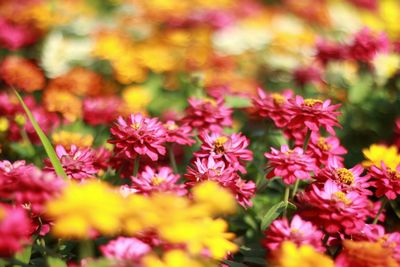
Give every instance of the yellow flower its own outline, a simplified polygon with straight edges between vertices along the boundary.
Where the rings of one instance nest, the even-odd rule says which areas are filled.
[[[148,267],[202,267],[206,266],[210,267],[214,266],[218,266],[218,264],[210,262],[205,262],[191,257],[184,252],[185,251],[175,249],[170,251],[166,252],[162,259],[153,254],[144,257],[143,261],[142,259],[143,266]]]
[[[138,49],[139,58],[141,65],[145,66],[151,70],[156,73],[160,73],[170,71],[174,68],[175,64],[174,58],[169,48],[165,46],[157,44],[146,44]]]
[[[93,141],[93,136],[91,135],[85,135],[77,132],[73,132],[63,131],[63,130],[56,133],[53,133],[52,136],[53,143],[56,145],[62,145],[66,148],[68,149],[72,146],[70,145],[75,145],[79,147],[89,147],[92,145]]]
[[[122,217],[125,212],[125,206],[122,197],[105,183],[95,180],[80,184],[72,182],[68,184],[62,193],[58,198],[48,202],[46,211],[48,216],[54,220],[53,234],[63,238],[89,238],[91,231],[95,230],[105,235],[111,235],[119,232]]]
[[[5,117],[0,117],[0,133],[2,132],[6,132],[8,130],[9,126],[9,122],[7,118]]]
[[[373,165],[380,167],[382,161],[388,167],[392,168],[396,168],[400,163],[400,154],[398,153],[398,149],[394,146],[386,147],[388,146],[382,145],[373,144],[367,149],[363,149],[363,153],[366,160],[362,162],[363,166],[365,167],[369,167]]]
[[[125,104],[123,109],[125,109],[123,113],[127,113],[128,114],[146,110],[147,105],[151,102],[152,98],[151,94],[150,89],[142,86],[129,86],[122,91],[122,100],[123,98]]]
[[[298,247],[293,243],[289,241],[284,241],[279,250],[274,252],[274,258],[272,266],[279,267],[321,267],[319,266],[328,267],[334,267],[333,261],[327,256],[323,254],[318,252],[311,246],[307,245],[303,245]]]

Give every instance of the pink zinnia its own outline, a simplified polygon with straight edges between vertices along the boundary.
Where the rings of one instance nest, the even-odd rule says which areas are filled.
[[[259,87],[257,91],[259,95],[253,99],[253,105],[258,115],[264,118],[270,118],[278,128],[282,128],[286,126],[287,123],[290,118],[290,116],[287,110],[288,99],[292,98],[293,94],[292,90],[285,90],[281,93],[272,93],[268,94]]]
[[[197,142],[191,138],[195,135],[193,134],[192,133],[192,129],[189,125],[184,125],[178,126],[175,121],[169,120],[165,123],[164,122],[164,127],[166,130],[167,134],[166,138],[166,142],[170,143],[174,143],[182,145],[186,145],[190,146]]]
[[[147,244],[138,239],[130,237],[118,237],[118,238],[109,242],[105,245],[101,246],[100,249],[102,253],[106,258],[114,260],[121,261],[116,266],[120,267],[123,266],[130,266],[134,263],[138,263],[142,257],[152,251],[151,247]]]
[[[165,155],[166,151],[164,144],[165,140],[166,132],[164,128],[157,118],[147,118],[138,112],[137,114],[132,114],[126,119],[119,117],[116,124],[110,129],[112,139],[107,142],[115,145],[114,150],[117,156],[129,159],[134,159],[141,156],[145,156],[149,158],[153,161],[157,161],[160,155]]]
[[[320,69],[312,66],[303,66],[296,68],[293,73],[293,77],[296,84],[302,87],[303,87],[308,84],[317,84],[321,82],[322,81],[321,77],[321,73],[322,74]]]
[[[71,149],[67,151],[62,145],[56,145],[56,152],[59,159],[65,172],[70,179],[81,180],[94,177],[98,170],[94,165],[94,161],[93,152],[90,148],[80,148],[74,145],[71,145]],[[54,172],[54,168],[52,167],[51,163],[48,159],[44,161],[46,165],[45,170],[48,171]]]
[[[335,162],[342,167],[344,159],[341,155],[346,155],[347,151],[340,143],[339,139],[335,136],[323,137],[316,133],[313,133],[310,138],[310,141],[307,148],[307,152],[316,160],[316,166],[326,165],[330,162]]]
[[[264,233],[266,238],[262,242],[263,246],[269,250],[272,251],[279,248],[282,242],[286,241],[290,241],[294,243],[299,246],[304,245],[311,245],[317,250],[322,252],[325,251],[325,247],[323,246],[322,239],[324,234],[320,231],[310,222],[304,221],[299,215],[295,215],[292,219],[289,225],[287,218],[279,219],[275,220]]]
[[[0,206],[0,257],[10,257],[21,250],[22,250],[23,246],[30,242],[30,235],[32,228],[31,222],[25,211],[22,208],[16,207],[13,208],[2,204]]]
[[[350,235],[354,233],[357,233],[364,227],[365,221],[370,214],[370,203],[367,196],[359,194],[355,191],[345,192],[341,190],[339,186],[333,180],[327,180],[322,188],[319,188],[316,184],[312,184],[309,189],[299,194],[298,200],[299,213],[303,218],[312,222],[320,228],[323,229],[330,234],[345,234]]]
[[[90,125],[110,124],[116,119],[119,113],[119,109],[120,109],[122,105],[122,100],[117,97],[104,96],[100,96],[102,97],[86,98],[83,103],[83,115],[84,121]]]
[[[42,213],[46,202],[56,196],[61,190],[64,184],[63,180],[50,173],[45,173],[38,169],[33,164],[26,165],[24,161],[17,161],[13,163],[6,161],[0,161],[0,198],[13,201],[15,204],[22,205],[33,212],[36,215]]]
[[[246,173],[245,165],[245,161],[251,161],[253,158],[253,152],[246,148],[249,146],[249,139],[244,136],[240,133],[234,133],[230,135],[226,135],[214,133],[209,134],[204,132],[198,136],[202,142],[202,144],[199,151],[194,153],[195,156],[200,158],[212,156],[215,160],[222,160],[236,170],[238,170],[243,173]]]
[[[217,182],[224,187],[229,189],[234,194],[236,199],[241,206],[245,207],[252,206],[251,198],[255,195],[256,185],[251,181],[246,181],[240,178],[240,177],[232,167],[228,166],[222,161],[215,161],[213,157],[211,156],[207,158],[196,158],[193,164],[193,167],[188,167],[186,176],[184,177],[188,180],[186,184],[191,187],[203,181],[210,180]]]
[[[388,167],[382,162],[380,168],[374,165],[369,168],[369,173],[373,180],[372,185],[377,188],[375,193],[378,198],[384,195],[389,199],[392,200],[396,199],[398,194],[400,194],[400,164],[394,169]]]
[[[301,148],[297,147],[292,150],[286,145],[283,145],[280,150],[281,151],[271,148],[271,153],[265,153],[264,155],[268,160],[268,168],[272,170],[268,173],[267,178],[270,179],[276,176],[280,176],[285,184],[294,184],[297,179],[303,180],[311,178],[310,173],[314,171],[316,167],[314,159],[309,156],[310,155],[305,154]]]
[[[387,50],[389,46],[389,41],[385,33],[383,33],[376,35],[368,28],[364,28],[356,33],[352,42],[348,48],[350,56],[355,60],[362,62],[367,63],[371,62],[378,53],[383,52]]]
[[[329,62],[334,61],[339,61],[343,60],[347,58],[347,52],[346,47],[340,44],[338,44],[321,39],[318,39],[316,45],[316,57],[319,62],[324,66],[326,66]]]
[[[305,127],[314,132],[319,132],[320,127],[322,127],[326,130],[332,135],[336,135],[333,126],[340,126],[337,118],[340,114],[340,112],[336,111],[340,106],[340,104],[332,105],[330,100],[323,101],[315,99],[305,99],[301,96],[296,96],[295,99],[289,100],[288,110],[291,116],[290,122],[288,123],[287,127],[292,130],[303,129]]]
[[[0,46],[4,47],[10,50],[16,50],[22,47],[35,43],[40,36],[40,32],[29,24],[16,24],[0,16]]]
[[[189,105],[185,111],[186,116],[182,119],[184,123],[188,123],[191,127],[196,129],[200,131],[207,130],[214,132],[221,132],[223,129],[223,127],[228,127],[232,126],[232,116],[233,110],[225,106],[222,98],[214,99],[209,98],[205,99],[198,99],[192,97],[188,99]]]
[[[187,191],[184,184],[178,184],[180,176],[179,174],[174,174],[170,167],[160,167],[156,170],[155,170],[148,166],[146,166],[143,171],[136,177],[131,177],[132,184],[131,187],[133,189],[138,193],[147,195],[153,192],[171,192],[176,194],[180,196],[185,195]]]

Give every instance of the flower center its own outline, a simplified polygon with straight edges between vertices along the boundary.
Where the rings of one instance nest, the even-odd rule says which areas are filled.
[[[132,123],[131,126],[133,129],[137,130],[141,127],[141,123],[139,122],[134,122],[136,123]]]
[[[156,176],[157,177],[153,177],[151,181],[152,183],[152,185],[157,186],[163,183],[165,180],[164,178]]]
[[[318,103],[320,104],[324,103],[320,100],[316,99],[305,99],[304,101],[304,105],[309,107],[313,107],[314,105]]]
[[[286,98],[280,94],[274,93],[270,96],[272,96],[274,103],[278,105],[282,105],[285,102]]]
[[[399,180],[400,178],[400,174],[397,170],[391,169],[389,168],[387,171],[387,172],[389,175],[390,180]]]
[[[327,143],[325,138],[324,137],[320,137],[318,140],[317,145],[321,150],[325,151],[329,151],[331,149],[331,145]]]
[[[216,107],[217,105],[217,103],[214,99],[210,98],[206,97],[208,98],[204,98],[204,102],[209,103],[213,106]]]
[[[337,192],[336,192],[332,194],[334,199],[342,202],[347,205],[351,204],[351,200],[346,197],[346,194],[340,191],[339,191]]]
[[[344,183],[350,185],[354,182],[354,176],[352,172],[345,168],[338,168],[340,169],[336,169],[336,173],[339,181],[342,183]]]
[[[171,131],[174,130],[178,129],[178,125],[176,123],[172,122],[167,122],[169,123],[165,123],[164,126],[166,129]]]
[[[229,139],[225,136],[223,136],[216,138],[216,140],[214,142],[214,151],[218,154],[223,154],[225,152],[224,145],[228,140]]]

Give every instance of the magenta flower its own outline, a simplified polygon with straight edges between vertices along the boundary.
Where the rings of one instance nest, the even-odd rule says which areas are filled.
[[[281,93],[274,93],[268,94],[259,87],[257,91],[259,95],[253,99],[253,104],[256,113],[260,116],[264,118],[270,118],[278,128],[282,128],[286,126],[287,123],[290,118],[290,114],[288,113],[287,108],[288,99],[292,98],[293,94],[292,89],[285,90]]]
[[[291,117],[290,121],[287,126],[288,128],[293,130],[302,129],[305,127],[314,132],[318,132],[320,127],[322,127],[326,130],[332,135],[335,135],[334,126],[340,126],[337,118],[340,114],[340,112],[336,111],[340,106],[340,104],[334,105],[330,105],[331,101],[329,100],[323,101],[315,99],[305,99],[301,96],[296,96],[295,99],[290,100],[288,106],[288,110]]]
[[[110,129],[112,139],[107,142],[115,145],[114,151],[117,156],[128,159],[134,159],[140,156],[145,156],[149,158],[153,161],[157,161],[160,155],[165,155],[166,151],[165,147],[164,147],[166,132],[164,128],[157,118],[147,118],[138,112],[137,114],[132,114],[126,119],[119,117],[116,124]]]
[[[303,149],[297,147],[292,150],[286,145],[283,145],[280,150],[281,151],[271,148],[271,153],[265,153],[264,155],[268,160],[268,168],[270,171],[267,175],[267,180],[277,176],[281,177],[285,184],[294,184],[297,179],[303,180],[311,178],[310,173],[316,169],[315,162],[313,158],[306,154],[304,154]]]
[[[140,260],[143,256],[151,252],[151,247],[147,244],[138,239],[130,237],[118,237],[118,238],[109,242],[105,245],[101,246],[100,249],[102,253],[106,258],[119,261],[116,266],[120,267],[125,266],[132,266],[132,264],[136,265]]]
[[[0,46],[12,50],[16,50],[22,47],[35,43],[40,36],[40,34],[38,30],[28,24],[16,24],[10,21],[9,21],[2,17],[0,17]]]
[[[321,76],[322,74],[320,69],[312,66],[301,66],[297,68],[296,68],[293,73],[293,77],[296,84],[302,87],[308,84],[317,84],[321,82],[322,81]]]
[[[371,62],[378,53],[388,50],[389,42],[388,38],[384,32],[376,36],[369,28],[364,28],[356,33],[352,42],[348,48],[349,54],[353,59],[358,61],[367,63]]]
[[[348,57],[347,54],[347,50],[345,46],[340,44],[338,44],[321,39],[318,39],[316,45],[316,55],[315,55],[318,61],[324,66],[326,66],[329,62],[334,61],[340,61],[344,60]]]
[[[192,139],[193,135],[191,126],[185,125],[178,126],[175,121],[169,120],[164,124],[164,128],[165,128],[167,133],[166,142],[170,143],[174,143],[182,145],[186,145],[190,146],[194,144],[196,141]]]
[[[102,96],[100,97],[86,98],[83,103],[83,115],[84,121],[90,125],[110,124],[116,119],[119,113],[119,110],[124,102],[118,97]]]
[[[181,196],[186,195],[187,191],[184,184],[178,184],[180,175],[174,173],[170,167],[160,167],[156,170],[155,170],[148,166],[144,167],[144,171],[139,174],[138,177],[131,177],[132,184],[131,187],[133,189],[138,193],[142,194],[147,195],[153,192],[171,192]]]
[[[36,215],[43,213],[46,202],[56,196],[61,190],[64,184],[63,180],[50,173],[45,173],[38,169],[33,164],[26,165],[24,161],[17,161],[13,163],[6,161],[0,161],[0,199],[9,200],[18,205],[22,205]]]
[[[30,236],[32,228],[31,222],[24,209],[17,207],[11,207],[1,204],[0,207],[0,212],[2,216],[0,218],[0,257],[11,257],[17,252],[21,251],[24,245],[28,244],[30,241]]]
[[[366,218],[370,215],[370,203],[367,196],[359,194],[355,191],[351,191],[347,193],[341,190],[339,186],[332,180],[327,180],[322,188],[319,188],[316,184],[312,184],[309,189],[304,192],[299,193],[298,200],[299,213],[301,217],[312,222],[313,223],[330,234],[345,234],[350,235],[359,232],[364,226]]]
[[[183,122],[188,124],[199,131],[209,130],[213,132],[221,132],[223,129],[223,127],[230,127],[232,124],[232,116],[233,110],[225,106],[222,98],[214,99],[210,98],[202,99],[192,98],[194,97],[188,99],[189,105],[185,111],[185,117],[183,118]]]
[[[322,239],[324,234],[320,231],[310,222],[305,221],[301,219],[300,215],[295,215],[292,219],[291,223],[289,224],[287,218],[279,219],[275,220],[264,233],[265,237],[262,242],[263,246],[269,250],[272,251],[279,248],[282,242],[286,241],[290,241],[294,243],[299,246],[304,245],[309,245],[313,246],[317,250],[323,252],[325,251],[325,247],[323,246]]]
[[[185,177],[188,181],[185,183],[190,187],[192,187],[199,183],[203,181],[210,180],[218,182],[222,186],[229,189],[235,197],[239,204],[244,207],[252,206],[251,198],[255,195],[256,185],[251,181],[246,181],[240,178],[235,169],[230,166],[225,164],[224,161],[216,161],[211,155],[207,158],[197,158],[193,163],[192,167],[188,167]]]
[[[225,135],[214,133],[209,134],[204,132],[198,136],[202,142],[202,144],[199,151],[194,153],[195,156],[202,158],[212,156],[216,160],[223,160],[227,166],[229,165],[236,170],[238,170],[243,173],[246,173],[245,165],[245,161],[251,161],[253,158],[253,152],[246,148],[249,146],[249,140],[244,136],[240,133],[236,133],[229,135]]]
[[[70,179],[78,180],[79,181],[90,178],[93,178],[98,171],[98,170],[94,165],[94,160],[93,151],[89,148],[80,148],[74,145],[73,144],[68,152],[62,145],[56,145],[56,151],[57,155],[61,162],[63,168],[65,172]],[[44,170],[49,171],[55,173],[50,161],[47,158],[45,161],[46,166]]]
[[[316,160],[316,165],[319,166],[323,165],[327,166],[330,162],[334,162],[342,167],[344,159],[341,155],[346,155],[347,151],[340,143],[339,139],[335,136],[325,137],[320,136],[319,134],[313,133],[310,138],[310,141],[307,148],[307,152]]]
[[[384,195],[391,200],[396,199],[398,194],[400,194],[400,164],[394,169],[388,167],[381,161],[381,168],[373,165],[369,168],[369,173],[373,180],[371,184],[377,189],[375,193],[378,198]]]

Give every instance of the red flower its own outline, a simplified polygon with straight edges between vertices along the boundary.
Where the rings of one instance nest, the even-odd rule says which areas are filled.
[[[305,221],[301,219],[300,215],[295,215],[292,219],[291,223],[289,224],[286,218],[275,220],[264,233],[266,238],[262,242],[263,246],[269,250],[272,251],[279,248],[283,241],[290,241],[294,243],[299,246],[304,245],[311,245],[317,250],[322,252],[326,250],[322,243],[322,239],[324,234],[320,231],[310,222]]]
[[[41,214],[47,201],[51,199],[59,193],[64,184],[63,180],[49,173],[44,173],[31,164],[26,166],[25,161],[17,161],[13,163],[6,161],[0,161],[0,198],[13,201],[15,204],[24,206],[30,210],[36,215]]]
[[[387,167],[382,161],[380,168],[374,165],[370,167],[369,172],[370,176],[373,178],[372,185],[377,188],[375,193],[378,198],[384,195],[391,200],[396,199],[398,194],[400,194],[400,164],[394,169]]]
[[[183,125],[179,126],[173,121],[172,120],[168,120],[164,125],[165,130],[166,129],[167,133],[166,142],[172,143],[176,143],[182,145],[186,145],[190,146],[194,144],[196,141],[190,138],[195,136],[191,133],[192,129],[191,127],[187,125]]]
[[[331,61],[339,61],[343,60],[347,58],[347,50],[345,46],[338,44],[329,42],[325,40],[319,39],[321,40],[317,40],[316,47],[316,57],[319,62],[324,66],[325,66]]]
[[[210,98],[204,99],[197,99],[192,97],[188,99],[189,105],[185,111],[186,116],[182,119],[184,123],[188,123],[191,127],[201,131],[205,130],[209,130],[215,132],[221,132],[225,126],[228,127],[232,125],[232,116],[233,110],[225,106],[222,98],[214,99]]]
[[[30,235],[32,228],[31,222],[26,213],[22,208],[16,207],[12,208],[2,204],[0,207],[0,257],[10,257],[22,249],[24,245],[30,242]]]
[[[264,155],[268,160],[268,168],[272,170],[268,173],[267,178],[270,179],[276,176],[280,176],[285,184],[294,184],[297,179],[305,180],[311,178],[310,173],[314,171],[316,167],[314,159],[308,155],[303,153],[303,149],[297,147],[292,150],[289,149],[287,145],[283,145],[280,151],[273,148],[271,148],[271,153],[265,153]]]
[[[294,131],[303,129],[305,127],[314,132],[318,132],[320,127],[322,127],[328,131],[331,135],[335,135],[334,126],[340,126],[337,118],[340,114],[340,112],[336,111],[340,106],[340,104],[334,105],[330,105],[331,101],[329,100],[323,101],[315,99],[304,99],[300,96],[296,96],[296,98],[289,101],[288,110],[291,117],[290,121],[287,126],[290,129]]]
[[[86,123],[90,125],[110,124],[116,119],[119,113],[119,110],[122,104],[122,100],[117,97],[104,96],[102,97],[86,98],[83,103],[83,117]]]
[[[80,148],[74,145],[73,144],[68,152],[62,145],[56,145],[56,151],[57,155],[61,162],[63,168],[67,175],[70,179],[81,180],[93,177],[99,170],[94,166],[94,159],[92,150],[89,148]],[[54,168],[52,166],[50,161],[47,158],[45,161],[46,166],[44,170],[54,172]]]
[[[310,138],[310,141],[307,148],[307,152],[316,160],[316,165],[319,166],[323,165],[327,165],[331,162],[335,162],[338,166],[342,166],[344,160],[342,156],[348,152],[344,147],[340,145],[340,141],[336,136],[323,137],[316,133],[313,133]]]
[[[204,132],[198,136],[202,142],[202,144],[199,151],[194,153],[195,156],[200,158],[212,156],[216,160],[223,160],[225,164],[231,166],[233,169],[238,170],[243,173],[246,173],[245,165],[244,161],[251,161],[253,158],[253,152],[246,148],[249,146],[249,140],[244,136],[240,133],[236,133],[229,135],[225,135],[213,133],[209,134]]]
[[[302,87],[306,85],[307,84],[317,84],[321,82],[321,70],[315,67],[311,66],[302,66],[295,69],[293,74],[296,84]]]
[[[258,96],[253,99],[253,105],[255,109],[259,116],[266,118],[270,118],[275,124],[279,128],[285,127],[287,123],[290,118],[290,114],[288,113],[287,108],[288,99],[292,98],[293,93],[290,89],[282,91],[282,94],[276,93],[266,94],[265,91],[258,87],[257,93],[258,91]]]
[[[323,229],[330,234],[338,234],[340,233],[350,235],[359,232],[364,226],[367,216],[370,215],[370,203],[367,197],[356,192],[357,191],[343,192],[335,182],[331,180],[327,180],[322,188],[318,188],[317,184],[312,184],[309,189],[299,194],[298,199],[300,212],[299,213],[303,218],[312,222],[320,228]]]
[[[114,151],[118,157],[129,159],[134,159],[140,156],[146,156],[153,161],[157,161],[160,155],[165,155],[166,151],[165,147],[164,147],[166,132],[164,128],[157,118],[147,118],[140,113],[136,114],[132,114],[126,119],[119,117],[116,124],[110,129],[112,139],[107,142],[115,145]]]

